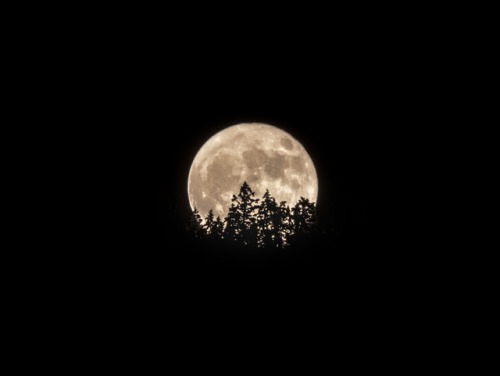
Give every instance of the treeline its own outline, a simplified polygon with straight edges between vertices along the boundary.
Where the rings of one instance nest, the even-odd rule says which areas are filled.
[[[219,217],[215,218],[211,209],[203,222],[196,207],[193,212],[188,227],[189,232],[196,238],[223,242],[229,244],[246,247],[271,248],[284,248],[317,232],[317,217],[315,204],[303,197],[291,209],[284,200],[278,204],[267,189],[262,199],[255,198],[255,193],[245,181],[238,195],[233,195],[231,206],[228,211],[228,215],[223,220]]]

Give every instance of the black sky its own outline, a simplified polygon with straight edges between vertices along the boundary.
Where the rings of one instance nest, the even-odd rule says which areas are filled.
[[[64,132],[62,142],[69,149],[78,149],[79,162],[71,161],[62,174],[66,184],[77,187],[67,200],[68,209],[78,214],[77,235],[70,235],[64,249],[49,261],[58,286],[66,289],[60,301],[66,306],[67,297],[86,297],[99,314],[106,305],[119,307],[110,322],[128,312],[134,316],[118,329],[122,332],[137,318],[155,334],[159,328],[180,328],[185,339],[185,328],[218,330],[205,338],[217,338],[225,325],[239,336],[243,328],[282,328],[291,336],[299,335],[297,327],[336,339],[340,330],[350,341],[357,341],[354,331],[386,330],[383,324],[405,319],[405,312],[416,312],[414,300],[437,262],[431,246],[413,249],[417,238],[405,236],[409,226],[425,234],[426,223],[407,223],[419,192],[408,193],[408,188],[422,183],[432,187],[429,177],[417,182],[405,150],[420,134],[430,138],[439,121],[432,119],[430,108],[441,103],[427,72],[434,70],[434,55],[421,53],[417,35],[426,26],[419,23],[404,29],[408,13],[400,14],[391,23],[365,8],[346,13],[335,9],[288,12],[290,8],[279,8],[272,14],[264,7],[248,18],[248,9],[228,16],[224,10],[217,20],[193,9],[181,15],[167,10],[121,17],[116,9],[104,16],[103,28],[85,20],[77,35],[71,34],[59,48],[56,68],[63,84],[55,88],[62,99],[53,105],[61,114]],[[318,207],[322,229],[335,235],[303,249],[311,254],[292,265],[280,265],[280,260],[260,267],[219,263],[189,251],[183,227],[190,209],[187,194],[187,181],[190,164],[203,143],[216,132],[240,122],[263,122],[282,128],[303,144],[316,166],[319,183]],[[85,171],[72,182],[66,181],[66,172],[80,169]],[[427,153],[423,144],[418,156]],[[422,321],[412,320],[412,328]],[[384,338],[386,332],[372,338]]]
[[[325,14],[319,21],[301,22],[297,17],[273,28],[254,24],[236,29],[222,22],[208,28],[175,27],[158,19],[126,25],[96,36],[88,54],[79,53],[70,85],[84,89],[70,116],[77,118],[89,148],[87,157],[98,165],[95,181],[90,188],[96,198],[96,215],[99,229],[108,239],[96,249],[96,257],[125,260],[125,265],[141,265],[142,270],[154,269],[159,274],[163,268],[177,268],[176,259],[168,258],[173,251],[182,253],[184,224],[190,209],[187,194],[187,179],[190,165],[196,153],[207,139],[225,127],[242,122],[263,122],[282,128],[301,142],[315,163],[319,182],[318,207],[322,229],[336,233],[336,248],[330,254],[348,254],[368,267],[377,254],[379,266],[399,255],[393,246],[400,238],[401,217],[395,211],[404,183],[398,178],[406,168],[399,153],[411,139],[412,130],[418,128],[426,102],[417,89],[425,80],[424,64],[414,53],[411,34],[397,33],[399,26],[385,27],[367,16],[353,23]],[[312,260],[309,267],[331,265],[329,257]]]

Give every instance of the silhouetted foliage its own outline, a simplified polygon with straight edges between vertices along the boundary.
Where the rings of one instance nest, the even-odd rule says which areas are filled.
[[[291,221],[292,226],[291,237],[293,241],[296,241],[297,239],[313,233],[317,231],[317,219],[316,208],[314,203],[309,202],[309,200],[303,197],[297,202],[297,203],[292,210]]]
[[[205,222],[202,226],[205,232],[206,237],[209,238],[213,237],[214,232],[214,228],[215,224],[214,219],[213,210],[211,209],[208,214],[206,218],[205,217]]]
[[[257,240],[257,233],[255,212],[258,208],[257,204],[259,200],[254,198],[255,194],[246,182],[244,182],[240,189],[238,196],[233,195],[232,200],[232,205],[226,218],[226,226],[229,231],[227,232],[228,238],[232,240],[239,245],[255,245]]]
[[[188,226],[188,230],[195,238],[199,238],[203,237],[206,233],[202,225],[202,219],[197,208],[195,208],[190,218],[189,219]]]
[[[267,189],[261,204],[258,208],[257,220],[258,232],[258,238],[257,242],[258,246],[266,248],[275,247],[282,247],[286,242],[286,236],[283,230],[283,224],[286,218],[282,217],[282,214],[274,198],[270,194]]]
[[[224,224],[219,216],[218,216],[214,223],[213,224],[211,231],[211,238],[216,239],[223,239],[224,235]]]
[[[291,210],[284,200],[278,205],[275,199],[267,189],[261,201],[255,197],[255,193],[245,181],[238,195],[233,195],[231,206],[228,210],[228,214],[223,222],[219,216],[214,221],[214,213],[210,210],[203,224],[197,208],[193,211],[189,226],[190,232],[197,238],[203,238],[213,240],[223,240],[227,243],[245,247],[249,246],[263,248],[283,248],[303,239],[307,236],[313,234],[317,231],[317,218],[315,204],[302,197]]]

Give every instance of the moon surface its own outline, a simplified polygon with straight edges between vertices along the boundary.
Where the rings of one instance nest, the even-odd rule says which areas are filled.
[[[313,202],[317,202],[318,188],[318,180],[314,165],[310,157],[302,145],[288,133],[276,127],[261,123],[241,123],[224,129],[213,136],[200,148],[191,166],[188,179],[188,193],[191,209],[197,208],[204,220],[211,208],[215,217],[220,216],[222,220],[227,216],[233,194],[238,195],[241,186],[245,180],[255,193],[257,198],[261,199],[267,189],[277,202],[286,201],[290,207],[294,206],[301,196],[307,198]]]

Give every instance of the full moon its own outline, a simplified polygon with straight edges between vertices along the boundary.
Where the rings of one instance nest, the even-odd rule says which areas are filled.
[[[314,165],[310,157],[302,145],[288,133],[274,126],[260,123],[241,123],[224,129],[211,137],[199,150],[191,166],[188,179],[188,193],[191,209],[197,208],[203,220],[212,208],[215,217],[220,216],[222,220],[226,217],[234,195],[238,195],[241,186],[245,180],[255,193],[257,198],[261,199],[267,189],[277,202],[286,201],[290,207],[294,206],[302,196],[313,202],[317,202],[318,188],[318,180]]]

